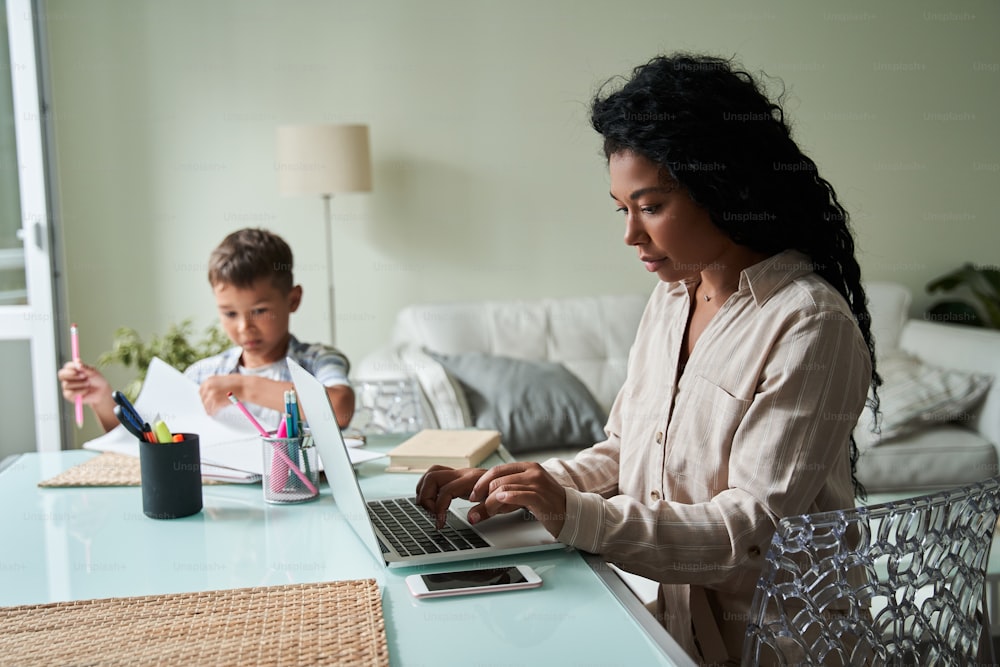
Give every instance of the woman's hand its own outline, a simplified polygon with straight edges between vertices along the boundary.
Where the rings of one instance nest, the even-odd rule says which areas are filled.
[[[475,468],[455,469],[443,466],[434,465],[420,479],[417,486],[416,502],[428,512],[435,516],[436,523],[438,530],[444,526],[448,508],[454,498],[468,498],[477,481],[487,472],[483,469]]]
[[[479,477],[469,496],[469,500],[480,503],[469,510],[468,519],[472,524],[495,515],[523,508],[531,512],[554,537],[558,537],[565,521],[566,507],[566,491],[540,464],[532,462],[515,462],[496,466]]]

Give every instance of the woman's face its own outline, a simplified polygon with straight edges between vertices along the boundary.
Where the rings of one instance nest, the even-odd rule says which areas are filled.
[[[661,281],[672,282],[694,277],[707,268],[712,268],[714,262],[733,246],[733,241],[713,224],[707,211],[695,203],[684,188],[671,179],[649,160],[630,151],[623,151],[612,155],[609,160],[611,196],[625,216],[626,226],[624,239],[626,244],[637,248],[639,258],[649,272],[655,272]]]

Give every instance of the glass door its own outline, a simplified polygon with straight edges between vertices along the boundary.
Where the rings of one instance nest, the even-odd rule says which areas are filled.
[[[19,452],[62,449],[65,410],[56,379],[59,321],[53,287],[52,228],[46,175],[45,122],[40,92],[39,21],[36,4],[29,0],[1,0],[3,27],[0,37],[0,139],[0,367],[4,379],[0,384],[0,458]]]

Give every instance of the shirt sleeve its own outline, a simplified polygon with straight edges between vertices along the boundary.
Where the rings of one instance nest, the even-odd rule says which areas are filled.
[[[221,354],[199,360],[188,366],[183,373],[185,377],[200,385],[206,378],[214,375],[221,374],[221,361],[225,353]]]
[[[603,442],[599,443],[578,453],[572,460],[550,459],[541,464],[562,486],[579,490],[587,490],[599,494],[603,497],[610,497],[618,493],[619,453],[619,437],[615,435]]]
[[[626,399],[628,383],[626,379],[626,386],[620,389],[611,408],[605,428],[606,440],[581,451],[571,460],[553,458],[543,462],[542,466],[564,487],[596,493],[603,497],[611,497],[619,493],[621,429],[621,404]]]
[[[189,379],[199,385],[201,382],[199,370],[199,361],[194,363],[184,370],[183,375]]]
[[[347,357],[337,349],[329,346],[316,344],[309,347],[301,362],[304,368],[313,375],[325,386],[350,385],[348,378],[350,365]]]
[[[726,488],[709,501],[689,504],[664,500],[647,505],[625,494],[602,498],[602,488],[587,488],[591,477],[581,476],[581,484],[567,488],[567,515],[559,540],[621,564],[628,570],[664,583],[710,584],[727,579],[749,559],[758,559],[767,549],[778,517],[807,512],[821,493],[840,488],[850,498],[849,437],[866,399],[871,375],[870,357],[854,321],[844,314],[827,312],[806,316],[794,323],[774,344],[761,373],[757,391],[737,427],[730,446]]]

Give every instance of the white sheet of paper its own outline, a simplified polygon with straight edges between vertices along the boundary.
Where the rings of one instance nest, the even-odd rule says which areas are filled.
[[[210,467],[204,471],[210,477],[213,465],[230,471],[218,471],[221,477],[226,472],[237,471],[244,474],[235,476],[244,478],[263,475],[263,453],[259,433],[235,405],[228,406],[212,417],[205,412],[198,391],[198,385],[161,359],[155,357],[151,362],[141,391],[134,404],[138,413],[151,424],[161,418],[174,433],[198,433],[202,464]],[[138,441],[120,424],[115,429],[83,444],[84,449],[115,452],[138,457]],[[369,450],[348,448],[353,465],[385,455]]]

